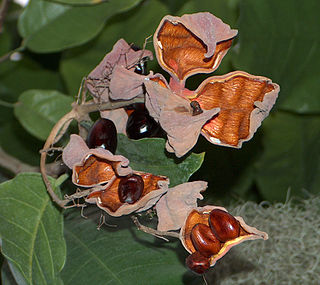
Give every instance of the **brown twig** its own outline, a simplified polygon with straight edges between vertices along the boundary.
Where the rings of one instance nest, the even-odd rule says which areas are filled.
[[[8,170],[14,174],[16,175],[22,172],[39,172],[39,167],[30,165],[22,162],[18,159],[8,154],[0,147],[0,166]]]
[[[180,237],[179,233],[175,232],[159,231],[149,227],[147,227],[141,224],[136,216],[131,216],[131,218],[139,230],[152,235],[158,238],[160,238],[168,242],[170,241],[165,237],[165,236],[177,238],[181,238]]]
[[[61,118],[56,124],[51,131],[47,139],[41,152],[40,167],[40,171],[47,190],[53,201],[57,203],[60,207],[64,208],[68,208],[67,204],[74,199],[70,197],[66,199],[62,200],[55,194],[52,186],[48,178],[46,167],[46,159],[48,151],[55,148],[52,146],[57,142],[57,138],[61,138],[69,125],[73,120],[77,120],[79,122],[87,118],[88,114],[92,112],[106,110],[110,110],[120,108],[135,103],[140,103],[144,101],[144,98],[140,97],[137,97],[129,101],[113,101],[102,103],[95,103],[91,101],[79,105],[75,103],[72,106],[72,110]]]

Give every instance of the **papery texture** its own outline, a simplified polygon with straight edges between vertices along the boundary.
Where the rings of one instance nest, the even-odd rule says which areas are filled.
[[[121,155],[114,155],[109,151],[103,148],[89,149],[84,141],[80,136],[73,134],[70,139],[70,141],[64,150],[62,156],[64,163],[73,170],[72,179],[74,184],[85,187],[94,187],[109,182],[115,175],[124,176],[132,173],[132,169],[129,166],[129,160]]]
[[[154,35],[154,45],[158,61],[162,68],[168,72],[178,81],[183,81],[188,77],[196,73],[209,73],[214,71],[219,65],[223,57],[230,47],[233,39],[237,34],[237,30],[232,30],[228,25],[223,23],[220,19],[207,12],[186,15],[181,17],[165,16],[160,23]]]
[[[80,136],[75,134],[71,134],[69,142],[64,149],[62,155],[62,159],[65,164],[71,169],[72,169],[75,164],[79,164],[81,161],[86,155],[89,150],[89,149],[86,143]]]
[[[92,192],[86,199],[86,202],[91,203],[97,204],[98,207],[105,211],[110,215],[115,216],[120,216],[129,214],[133,212],[139,212],[144,211],[150,208],[159,200],[162,195],[168,191],[168,187],[169,181],[166,177],[153,175],[149,173],[137,172],[135,170],[134,174],[140,175],[144,182],[144,189],[141,197],[138,201],[133,204],[123,203],[119,200],[118,190],[118,186],[121,178],[117,178],[113,181],[111,185],[107,185],[106,190],[100,190]]]
[[[103,118],[109,119],[113,121],[116,127],[118,133],[126,134],[126,126],[128,118],[128,116],[124,108],[121,108],[117,109],[100,111],[100,117]]]
[[[202,134],[212,143],[225,146],[240,148],[242,143],[251,139],[265,117],[267,117],[277,98],[280,88],[279,86],[266,77],[256,76],[240,71],[236,71],[225,75],[211,77],[205,80],[198,88],[195,92],[196,96],[191,100],[197,101],[204,110],[220,107],[220,111],[218,115],[213,118],[204,125],[202,129]]]
[[[223,211],[228,212],[225,208],[221,207],[208,205],[209,206],[195,208],[189,212],[182,228],[180,232],[180,239],[183,245],[188,252],[191,253],[195,252],[195,249],[191,240],[190,235],[192,229],[196,224],[201,223],[209,226],[209,216],[211,211],[215,209],[219,209]],[[239,222],[240,228],[240,232],[239,237],[225,242],[221,242],[221,248],[219,252],[215,254],[210,257],[210,266],[214,266],[217,261],[221,258],[234,246],[242,242],[248,240],[261,239],[268,240],[268,234],[246,224],[242,217],[235,216],[234,218]]]
[[[92,95],[97,102],[108,102],[110,93],[110,85],[117,87],[119,83],[115,83],[111,82],[118,77],[113,76],[114,71],[117,70],[119,76],[119,72],[130,71],[130,80],[135,80],[132,78],[136,77],[137,81],[141,76],[138,74],[134,73],[135,66],[145,57],[152,59],[153,57],[151,52],[147,50],[140,50],[136,51],[124,40],[120,38],[114,46],[111,52],[107,54],[99,64],[88,76],[86,81],[86,85]],[[137,92],[136,96],[142,93],[142,85]],[[120,69],[115,69],[117,67]]]
[[[176,156],[180,157],[187,153],[196,143],[202,127],[208,120],[218,113],[219,107],[211,110],[204,110],[201,114],[194,115],[193,109],[190,105],[190,100],[186,99],[174,94],[170,89],[166,88],[154,81],[150,80],[146,80],[145,83],[147,93],[146,96],[146,106],[150,115],[154,117],[156,121],[158,121],[163,129],[167,134],[168,139],[166,147],[169,152],[175,152]]]
[[[176,230],[180,229],[183,225],[185,218],[192,208],[197,207],[197,199],[203,200],[203,196],[199,193],[204,191],[207,187],[207,182],[201,181],[194,181],[181,184],[169,189],[167,193],[163,195],[156,205],[156,209],[158,218],[158,224],[157,229],[160,231],[165,231]]]

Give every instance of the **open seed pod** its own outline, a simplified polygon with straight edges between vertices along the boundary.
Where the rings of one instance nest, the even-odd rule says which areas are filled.
[[[169,181],[167,177],[154,175],[150,173],[138,172],[136,171],[127,177],[116,177],[113,181],[109,183],[105,189],[94,191],[87,196],[86,202],[95,204],[110,215],[116,217],[129,214],[135,212],[139,212],[144,211],[152,207],[168,189]],[[133,178],[138,177],[138,183],[128,185],[128,179]],[[128,198],[128,192],[132,196]],[[126,182],[126,186],[122,185]],[[136,193],[137,190],[141,193]],[[123,193],[127,191],[127,193]]]
[[[268,115],[276,100],[281,87],[266,77],[252,75],[242,71],[236,71],[222,76],[214,76],[207,79],[200,85],[194,93],[195,95],[190,99],[198,102],[200,106],[203,110],[210,110],[214,108],[220,108],[219,114],[215,116],[204,125],[201,132],[206,138],[206,139],[212,143],[225,146],[240,148],[243,142],[250,140],[262,122]]]
[[[232,30],[229,26],[213,15],[207,12],[183,15],[182,17],[166,16],[162,19],[154,35],[153,41],[157,59],[162,68],[168,72],[176,81],[184,81],[190,76],[197,73],[211,73],[218,67],[222,59],[230,47],[233,39],[237,34],[237,30]]]
[[[215,253],[205,258],[209,258],[210,266],[214,266],[217,261],[221,258],[234,246],[242,242],[247,240],[262,239],[266,240],[268,237],[267,233],[260,231],[253,227],[247,225],[241,217],[234,217],[229,214],[225,208],[214,206],[207,206],[196,208],[190,211],[180,232],[180,238],[183,245],[190,254],[201,251],[206,253],[211,245],[207,243],[202,246],[200,242],[213,240],[213,236],[218,240],[219,246]],[[212,223],[212,219],[210,222],[210,214],[213,211],[220,213],[220,220],[216,223]],[[201,237],[199,237],[197,241],[194,235],[199,233],[197,224],[202,224],[204,229],[202,229]]]
[[[167,140],[166,149],[170,152],[175,152],[176,156],[180,157],[186,154],[196,143],[200,134],[202,126],[210,119],[219,112],[219,108],[215,108],[201,112],[195,115],[194,110],[190,104],[190,100],[184,97],[179,96],[173,93],[171,89],[164,87],[164,81],[159,76],[158,81],[152,80],[145,80],[145,86],[147,91],[146,98],[146,106],[150,114],[161,126],[167,134],[168,142]]]
[[[79,135],[72,134],[68,144],[63,151],[62,158],[66,165],[73,170],[72,178],[72,182],[76,185],[84,187],[95,187],[108,182],[116,176],[125,176],[131,174],[132,170],[129,166],[129,160],[121,155],[114,155],[109,151],[103,148],[89,149],[83,139]]]
[[[151,59],[153,58],[152,52],[147,50],[136,50],[123,39],[119,39],[114,45],[112,51],[108,53],[98,65],[91,71],[86,80],[86,85],[96,102],[108,102],[110,98],[117,100],[123,99],[128,100],[132,98],[143,94],[143,89],[142,84],[144,77],[136,73],[135,72],[135,68],[140,62],[146,58]],[[119,98],[124,96],[127,98]]]

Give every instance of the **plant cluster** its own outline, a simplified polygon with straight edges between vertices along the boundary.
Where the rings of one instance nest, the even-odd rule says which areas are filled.
[[[316,210],[319,200],[272,205],[272,201],[283,201],[290,196],[309,197],[319,191],[319,133],[318,67],[317,39],[318,1],[301,6],[297,0],[284,1],[226,0],[181,1],[155,0],[31,0],[26,7],[17,6],[13,1],[3,0],[0,6],[0,183],[0,278],[3,284],[133,284],[188,284],[217,283],[236,284],[252,282],[316,282],[318,259],[313,250],[318,247]],[[268,201],[259,205],[241,201]],[[277,97],[280,84],[281,96]],[[261,240],[242,243],[254,239]]]
[[[124,156],[115,154],[117,143],[117,131],[121,130],[132,138],[146,137],[157,134],[160,128],[167,138],[166,151],[174,153],[178,157],[184,156],[193,148],[201,134],[214,144],[239,148],[243,142],[251,139],[253,135],[274,104],[280,88],[268,78],[252,75],[239,71],[220,76],[208,77],[194,92],[185,87],[185,82],[188,77],[197,73],[210,73],[217,69],[237,33],[215,16],[207,12],[203,12],[179,17],[165,16],[160,23],[153,37],[157,60],[164,70],[170,74],[169,84],[162,74],[146,73],[146,62],[152,58],[152,52],[130,45],[121,39],[114,45],[113,49],[85,79],[81,91],[82,101],[58,122],[49,136],[42,152],[41,171],[48,190],[54,201],[64,208],[69,207],[68,203],[84,197],[85,202],[95,204],[109,215],[116,217],[135,214],[154,208],[158,218],[157,230],[141,226],[136,216],[131,216],[138,227],[146,232],[160,237],[167,236],[177,236],[190,254],[185,264],[196,273],[203,274],[235,245],[246,240],[262,238],[267,239],[267,234],[247,225],[241,217],[234,217],[223,208],[215,206],[197,207],[197,200],[202,197],[200,193],[207,189],[207,183],[203,181],[188,182],[171,187],[168,177],[131,169],[129,160]],[[79,122],[80,135],[72,134],[69,142],[63,150],[62,157],[63,163],[72,170],[72,183],[79,187],[76,193],[61,200],[54,193],[46,173],[45,165],[46,155],[67,129],[72,118]],[[89,130],[81,126],[82,121],[88,118],[88,112],[79,113],[78,108],[97,104],[101,118],[96,121]],[[92,96],[94,104],[86,99],[87,89]],[[144,104],[131,103],[136,98],[143,100]],[[120,102],[121,108],[113,105]]]

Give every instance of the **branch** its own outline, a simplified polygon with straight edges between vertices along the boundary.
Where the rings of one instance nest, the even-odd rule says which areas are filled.
[[[89,113],[97,111],[110,110],[119,108],[130,105],[130,104],[144,102],[144,97],[137,97],[133,99],[128,101],[111,101],[103,103],[95,103],[91,101],[78,105],[77,103],[72,103],[72,110],[61,118],[56,124],[51,131],[47,139],[41,152],[40,167],[40,171],[47,190],[53,201],[57,203],[60,207],[65,208],[70,208],[66,206],[71,200],[72,202],[71,196],[66,199],[62,200],[55,194],[52,186],[48,178],[46,167],[46,161],[47,153],[52,149],[54,149],[53,146],[63,135],[67,129],[69,125],[73,120],[77,120],[79,122],[86,118]]]
[[[147,227],[141,224],[136,216],[131,216],[131,218],[139,230],[152,235],[156,237],[160,238],[168,242],[169,241],[165,236],[173,237],[176,238],[180,238],[180,237],[179,233],[173,232],[163,231],[159,231],[149,227]]]
[[[8,170],[16,175],[22,172],[39,172],[39,167],[30,165],[22,162],[18,159],[8,154],[0,147],[0,166]]]

